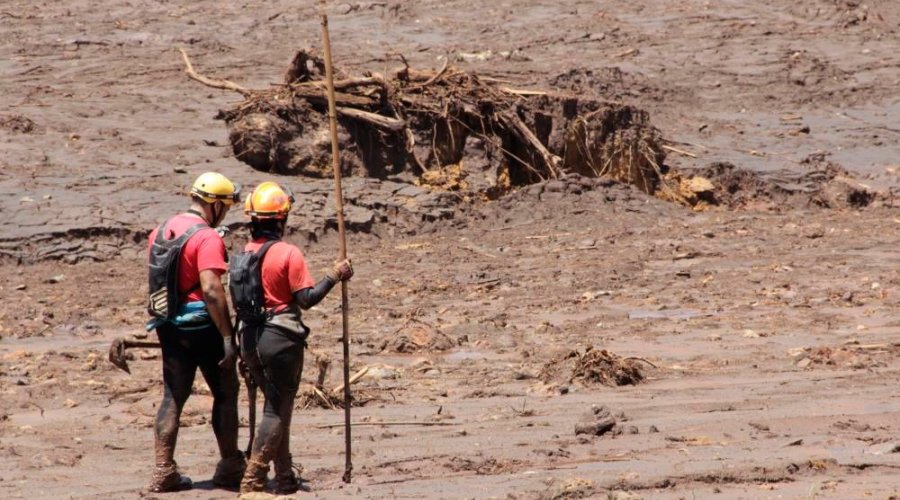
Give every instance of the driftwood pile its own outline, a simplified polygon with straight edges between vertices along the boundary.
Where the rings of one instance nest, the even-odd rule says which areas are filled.
[[[665,156],[659,131],[649,123],[648,113],[633,107],[589,97],[510,88],[502,81],[474,75],[446,65],[436,71],[417,71],[405,65],[385,75],[373,73],[352,78],[337,70],[335,83],[343,174],[382,178],[411,175],[413,181],[455,189],[468,189],[490,194],[575,172],[589,177],[608,176],[652,194],[661,189],[662,167]],[[218,116],[228,124],[234,156],[260,171],[320,177],[330,176],[330,149],[323,61],[309,50],[296,53],[281,83],[266,89],[252,90],[226,80],[214,80],[197,74],[183,51],[187,75],[205,85],[239,92],[245,100]]]

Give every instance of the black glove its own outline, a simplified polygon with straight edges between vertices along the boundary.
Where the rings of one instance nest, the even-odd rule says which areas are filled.
[[[336,262],[334,266],[327,274],[334,282],[349,280],[354,275],[352,265],[349,259],[344,259],[344,260]]]
[[[227,370],[233,370],[237,359],[237,349],[232,336],[223,337],[224,356],[219,363],[220,367]]]

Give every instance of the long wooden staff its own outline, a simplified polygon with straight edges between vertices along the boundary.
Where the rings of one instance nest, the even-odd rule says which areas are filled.
[[[333,69],[326,6],[327,0],[320,0],[322,35],[325,60],[328,103],[328,111],[332,148],[332,160],[335,184],[335,195],[339,236],[339,252],[341,261],[347,258],[339,150],[337,128]],[[352,470],[351,449],[351,400],[349,336],[348,313],[349,303],[347,282],[342,280],[341,287],[343,336],[342,334],[343,352],[344,397],[345,431],[345,471],[343,477],[344,483],[350,483]]]

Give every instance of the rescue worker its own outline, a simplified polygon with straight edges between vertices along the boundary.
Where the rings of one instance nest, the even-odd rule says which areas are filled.
[[[251,241],[245,246],[245,254],[238,254],[231,264],[230,281],[232,300],[240,321],[241,357],[265,396],[264,410],[240,488],[241,493],[261,491],[266,487],[269,463],[274,462],[275,492],[285,494],[296,492],[300,485],[292,467],[292,458],[289,447],[291,418],[302,371],[304,349],[309,330],[302,322],[300,309],[308,309],[320,302],[338,281],[351,279],[353,272],[349,259],[339,262],[316,284],[299,248],[281,240],[294,198],[290,191],[273,182],[264,182],[255,188],[245,201],[245,212],[250,218]],[[264,302],[262,319],[246,321],[241,308],[235,269],[243,257],[250,253],[261,254],[261,263],[254,264],[258,270]]]
[[[212,424],[221,457],[213,477],[213,484],[225,487],[238,487],[247,463],[237,444],[238,428],[237,398],[239,388],[235,365],[237,350],[221,275],[227,270],[225,246],[221,236],[214,228],[222,223],[231,206],[240,200],[239,187],[220,173],[208,172],[198,176],[190,191],[191,204],[188,210],[169,219],[154,230],[149,237],[150,288],[151,298],[148,310],[153,317],[146,327],[148,331],[155,328],[161,346],[164,392],[155,420],[155,465],[149,489],[154,493],[191,489],[191,479],[179,473],[174,457],[181,413],[191,392],[196,372],[199,368],[213,396]]]

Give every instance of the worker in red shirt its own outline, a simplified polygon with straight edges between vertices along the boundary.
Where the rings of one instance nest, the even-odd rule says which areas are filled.
[[[228,487],[238,487],[246,465],[245,459],[237,444],[238,424],[237,401],[239,387],[235,366],[237,350],[221,275],[227,270],[226,250],[221,236],[215,229],[224,219],[230,207],[239,201],[239,187],[219,173],[209,172],[198,176],[190,191],[191,205],[188,210],[165,221],[150,234],[148,251],[149,261],[150,303],[147,311],[153,316],[147,327],[148,331],[155,328],[161,345],[164,391],[155,422],[155,466],[149,489],[153,492],[177,491],[192,488],[192,481],[179,473],[174,456],[182,409],[191,392],[196,372],[199,368],[213,396],[212,424],[221,457],[213,478],[213,484]]]
[[[289,445],[291,420],[295,396],[298,390],[303,364],[303,352],[310,330],[302,323],[301,310],[308,309],[320,302],[338,281],[351,279],[353,272],[349,259],[338,262],[317,284],[312,277],[300,248],[281,240],[294,198],[290,191],[273,182],[264,182],[255,188],[245,202],[245,213],[250,216],[251,240],[231,262],[229,288],[240,325],[241,357],[265,395],[264,410],[241,485],[241,494],[265,489],[270,462],[274,462],[275,476],[275,492],[285,494],[296,492],[300,485],[293,469]]]

